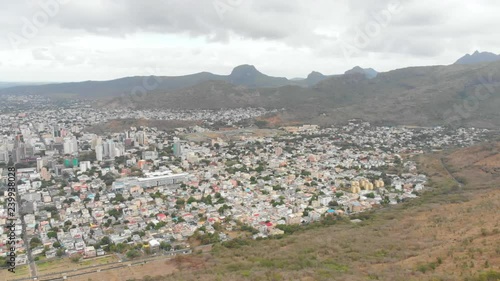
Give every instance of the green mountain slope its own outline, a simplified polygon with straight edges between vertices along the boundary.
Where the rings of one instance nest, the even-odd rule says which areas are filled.
[[[360,118],[377,123],[420,125],[424,126],[439,125],[494,127],[500,125],[500,114],[498,110],[500,103],[500,61],[488,64],[414,67],[379,73],[375,78],[369,79],[362,73],[355,73],[330,77],[309,88],[290,85],[278,87],[254,88],[236,86],[223,81],[208,81],[186,89],[167,92],[158,91],[135,103],[134,107],[147,108],[225,108],[249,106],[260,106],[270,108],[287,108],[287,121],[311,122],[321,124],[340,122],[355,118]]]

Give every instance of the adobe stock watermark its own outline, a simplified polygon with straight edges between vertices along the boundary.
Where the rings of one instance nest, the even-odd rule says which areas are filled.
[[[461,102],[454,104],[452,109],[448,109],[448,110],[444,112],[443,117],[445,125],[455,128],[461,126],[465,120],[469,119],[472,115],[475,112],[479,109],[480,103],[493,97],[493,96],[497,91],[493,77],[494,77],[493,73],[489,73],[486,77],[482,76],[478,77],[479,84],[475,86],[473,93],[468,96]]]
[[[106,103],[107,105],[118,104],[122,106],[133,107],[137,103],[144,100],[148,94],[158,89],[163,81],[162,77],[159,76],[160,70],[157,66],[156,68],[150,68],[146,69],[148,76],[143,77],[140,85],[134,86],[128,93],[123,93],[119,96],[110,100]]]
[[[55,43],[51,41],[50,45],[42,47],[37,47],[32,49],[32,55],[35,60],[43,61],[47,61],[53,63],[59,63],[71,66],[80,65],[89,65],[94,57],[98,51],[91,46],[86,48],[80,44],[80,49],[69,48]]]
[[[381,34],[383,29],[387,27],[392,21],[394,16],[400,13],[403,9],[401,1],[397,0],[389,3],[384,10],[375,13],[371,13],[371,20],[362,25],[355,28],[355,33],[354,40],[347,42],[340,37],[337,38],[346,60],[350,60],[352,56],[359,53],[368,46],[371,40],[372,40]]]
[[[47,26],[52,18],[56,17],[59,13],[62,6],[73,0],[39,0],[34,2],[39,6],[39,9],[32,14],[31,17],[21,17],[22,25],[19,32],[15,33],[11,32],[7,34],[7,38],[9,41],[13,49],[18,50],[20,46],[27,43],[34,38],[39,34],[40,30]]]
[[[213,5],[214,8],[216,12],[220,19],[221,20],[223,20],[227,12],[230,11],[234,10],[241,6],[244,0],[214,0]]]

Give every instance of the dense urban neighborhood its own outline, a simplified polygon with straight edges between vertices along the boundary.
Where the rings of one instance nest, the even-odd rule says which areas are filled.
[[[179,1],[25,0],[4,2],[0,14],[1,45],[0,64],[0,281],[365,281],[369,280],[500,281],[500,54],[496,23],[500,23],[500,1],[461,1],[323,1],[247,0]]]
[[[126,109],[99,110],[81,102],[58,109],[45,107],[44,100],[11,97],[0,117],[0,172],[2,179],[0,203],[8,203],[7,167],[16,166],[17,204],[15,222],[17,265],[32,263],[39,260],[71,257],[77,260],[115,253],[127,260],[160,252],[164,254],[190,253],[193,245],[230,241],[244,237],[256,239],[285,234],[292,226],[311,223],[329,218],[341,217],[402,202],[416,197],[426,189],[427,176],[419,172],[412,156],[453,146],[465,147],[480,141],[490,132],[486,129],[433,127],[429,128],[377,126],[358,120],[336,126],[299,125],[269,129],[254,125],[242,127],[238,123],[275,112],[260,108],[216,110],[143,111]],[[197,125],[167,130],[144,126],[130,127],[118,133],[97,134],[86,130],[91,126],[113,120],[139,117],[143,119],[201,121]],[[0,210],[0,257],[7,257],[8,221],[10,216],[6,208]],[[19,107],[28,102],[33,109]]]

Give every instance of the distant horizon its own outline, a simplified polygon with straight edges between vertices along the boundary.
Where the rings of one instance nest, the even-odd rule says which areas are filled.
[[[218,75],[229,75],[233,69],[239,66],[246,65],[251,65],[255,67],[258,71],[266,75],[274,77],[283,77],[289,80],[306,79],[309,74],[313,72],[318,72],[324,75],[342,75],[346,71],[358,66],[365,69],[367,68],[371,68],[375,70],[379,73],[382,73],[405,68],[415,67],[438,66],[443,66],[452,65],[459,59],[458,57],[455,61],[449,64],[441,64],[419,65],[412,65],[404,66],[397,68],[385,70],[380,70],[377,68],[372,66],[356,65],[346,69],[344,72],[334,73],[327,73],[316,70],[312,70],[308,72],[305,76],[301,77],[289,77],[281,75],[272,75],[261,70],[258,65],[250,63],[246,63],[233,66],[227,74],[204,70],[200,70],[196,72],[182,74],[180,75],[172,75],[166,74],[156,75],[154,76],[176,77],[189,75],[206,72]],[[116,80],[124,78],[148,76],[151,75],[146,74],[144,75],[133,75],[121,76],[113,78],[107,79],[92,79],[57,81],[43,81],[45,80],[35,81],[31,80],[5,81],[1,80],[0,83],[5,83],[42,84],[65,83],[76,83],[92,81],[93,82],[99,82]],[[464,54],[463,56],[467,55],[471,55],[478,50],[472,52]],[[488,51],[478,51],[481,53],[487,52],[492,53]]]

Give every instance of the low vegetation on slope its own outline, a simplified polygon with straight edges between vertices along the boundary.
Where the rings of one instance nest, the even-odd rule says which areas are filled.
[[[498,127],[500,120],[498,110],[500,103],[500,62],[488,63],[490,64],[413,67],[381,73],[372,79],[368,79],[362,74],[353,74],[330,77],[309,88],[290,85],[275,87],[247,88],[233,85],[223,81],[207,81],[191,87],[168,92],[160,91],[148,95],[143,99],[136,99],[135,106],[139,108],[230,108],[246,106],[287,109],[286,115],[280,116],[284,122],[299,121],[324,125],[356,118],[361,118],[372,123],[426,125],[460,125],[482,127]]]

